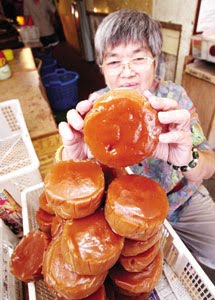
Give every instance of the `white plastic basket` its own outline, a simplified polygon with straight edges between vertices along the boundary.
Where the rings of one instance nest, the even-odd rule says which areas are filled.
[[[18,99],[13,99],[0,103],[0,178],[0,189],[5,189],[21,204],[21,191],[28,187],[41,182],[42,180],[39,170],[39,161],[30,138],[22,112],[20,104]]]
[[[17,243],[17,239],[15,235],[11,232],[1,219],[0,220],[0,271],[1,269],[0,276],[0,299],[5,300],[13,300],[23,300],[22,284],[20,281],[16,280],[16,278],[10,273],[9,264],[10,257]]]
[[[181,240],[169,223],[165,220],[163,228],[163,233],[161,243],[163,249],[165,261],[172,273],[178,279],[173,281],[172,288],[179,296],[171,299],[176,299],[211,300],[215,300],[215,287]],[[44,188],[44,184],[42,183],[22,191],[23,222],[24,235],[38,227],[35,217],[35,214],[39,206],[38,199]],[[48,291],[42,281],[35,284],[31,283],[28,284],[29,292],[29,300],[49,300],[54,299]],[[180,282],[180,288],[176,281]],[[182,295],[182,287],[184,291]],[[177,288],[180,291],[176,292]],[[186,294],[186,297],[182,296]]]
[[[29,26],[25,26],[20,28],[19,31],[21,38],[24,43],[29,43],[38,42],[40,41],[39,37],[40,38],[39,28],[37,26],[33,25]]]

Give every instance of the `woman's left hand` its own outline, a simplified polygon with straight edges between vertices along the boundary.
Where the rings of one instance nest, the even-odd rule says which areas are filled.
[[[150,103],[152,107],[158,111],[158,118],[160,122],[163,126],[163,130],[159,137],[159,142],[153,154],[153,157],[167,161],[172,164],[178,166],[182,166],[187,165],[192,159],[192,139],[190,127],[190,114],[188,110],[182,109],[179,106],[176,100],[165,98],[160,98],[155,96],[148,91],[145,91],[144,94]]]

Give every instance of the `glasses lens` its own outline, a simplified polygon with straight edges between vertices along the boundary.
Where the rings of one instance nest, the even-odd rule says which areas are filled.
[[[134,58],[125,63],[125,62],[118,60],[104,62],[104,66],[106,67],[106,71],[113,75],[115,75],[119,74],[124,70],[125,66],[134,71],[138,72],[142,71],[150,66],[154,59],[153,59],[149,57],[137,57],[135,58]]]

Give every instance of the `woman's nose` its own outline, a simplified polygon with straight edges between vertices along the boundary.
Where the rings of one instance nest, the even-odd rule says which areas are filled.
[[[134,71],[131,66],[130,63],[131,62],[126,62],[124,63],[123,63],[121,67],[122,67],[121,72],[121,76],[131,76],[132,73],[133,75]]]

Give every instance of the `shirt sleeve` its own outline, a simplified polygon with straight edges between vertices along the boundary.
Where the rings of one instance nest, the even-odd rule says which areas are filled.
[[[181,94],[178,100],[178,101],[182,107],[189,110],[191,118],[190,123],[191,128],[193,145],[199,149],[200,150],[206,150],[210,149],[210,147],[202,129],[198,115],[198,114],[194,105],[190,98],[188,96],[184,88],[182,86],[181,89]]]
[[[190,125],[192,127],[190,127],[192,134],[193,145],[199,149],[200,150],[206,150],[211,149],[205,136],[199,120],[198,114],[195,107],[193,103],[182,86],[174,83],[170,81],[165,81],[157,80],[154,84],[156,88],[155,89],[155,95],[159,97],[174,99],[176,100],[181,108],[189,111],[191,116]]]

